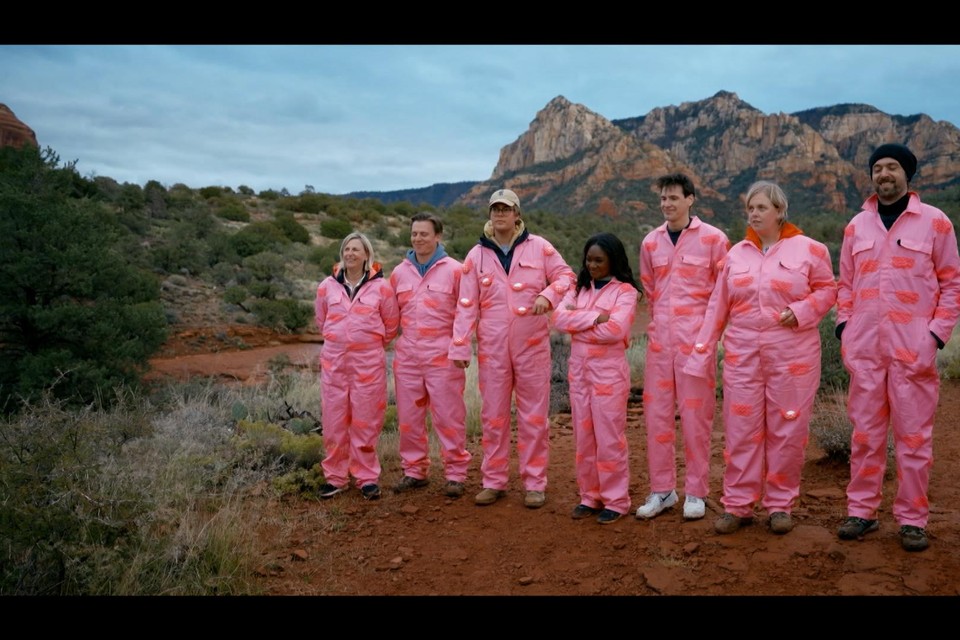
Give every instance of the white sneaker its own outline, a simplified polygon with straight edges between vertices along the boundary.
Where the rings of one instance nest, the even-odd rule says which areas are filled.
[[[678,497],[675,489],[665,493],[651,493],[644,504],[637,508],[636,515],[636,519],[649,519],[654,517],[666,509],[670,508],[678,502]]]
[[[703,518],[705,515],[705,503],[703,499],[695,496],[686,495],[683,510],[683,515],[686,520],[694,520]]]

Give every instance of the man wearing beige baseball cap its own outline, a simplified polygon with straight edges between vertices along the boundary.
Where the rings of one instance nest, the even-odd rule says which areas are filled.
[[[511,189],[498,189],[489,197],[488,218],[478,243],[469,252],[464,260],[450,356],[460,368],[466,368],[472,356],[471,334],[476,330],[479,383],[483,398],[481,413],[483,460],[481,466],[483,490],[474,498],[477,505],[491,505],[505,495],[509,479],[511,424],[511,398],[516,397],[519,470],[526,493],[524,503],[529,508],[539,508],[545,503],[546,475],[549,453],[549,410],[551,359],[548,318],[546,314],[558,305],[577,277],[550,242],[528,231],[522,219],[519,196]]]

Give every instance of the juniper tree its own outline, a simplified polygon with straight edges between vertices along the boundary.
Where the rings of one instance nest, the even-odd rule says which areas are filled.
[[[61,167],[56,152],[27,145],[22,148],[0,147],[0,407],[5,413],[15,410],[22,400],[33,398],[48,388],[57,397],[89,402],[120,383],[136,384],[149,356],[159,347],[165,336],[166,325],[159,299],[159,285],[154,277],[132,266],[117,245],[124,230],[111,209],[76,186],[84,182],[71,163]]]

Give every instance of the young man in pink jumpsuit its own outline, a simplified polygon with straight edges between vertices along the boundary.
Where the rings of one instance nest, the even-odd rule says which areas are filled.
[[[676,414],[679,410],[686,470],[684,486],[685,500],[683,511],[685,519],[699,519],[705,516],[704,498],[709,494],[710,439],[715,409],[715,370],[706,378],[688,375],[682,371],[700,327],[720,269],[720,263],[731,243],[722,231],[702,221],[690,213],[696,197],[693,183],[688,176],[678,173],[663,176],[655,183],[660,191],[660,206],[665,222],[644,237],[640,250],[641,282],[649,301],[651,319],[648,326],[643,395],[647,442],[647,453],[651,493],[635,513],[638,519],[652,518],[677,503],[676,456]]]
[[[401,331],[396,343],[393,364],[401,462],[404,476],[393,490],[398,493],[427,485],[430,462],[426,415],[429,406],[432,424],[440,444],[446,484],[443,491],[447,496],[456,498],[462,495],[471,455],[465,448],[466,437],[464,391],[466,374],[448,358],[459,292],[462,264],[446,254],[442,241],[443,225],[440,219],[431,213],[417,213],[411,219],[411,248],[406,257],[391,273],[390,282],[397,296],[400,310]]]
[[[836,336],[842,339],[842,356],[850,377],[848,412],[853,428],[851,447],[851,478],[847,488],[848,518],[838,529],[840,539],[856,539],[876,530],[885,468],[888,424],[893,428],[898,485],[892,513],[900,526],[901,545],[907,551],[923,551],[929,544],[925,529],[930,511],[926,493],[933,459],[932,432],[940,385],[935,353],[949,340],[960,313],[960,259],[952,223],[941,210],[922,203],[918,194],[907,188],[916,171],[917,159],[905,145],[885,143],[872,153],[868,166],[876,193],[866,200],[861,211],[847,225],[842,242]]]
[[[483,460],[481,466],[483,490],[474,498],[477,505],[490,505],[505,495],[509,477],[511,425],[511,397],[515,394],[520,475],[526,492],[524,503],[528,508],[540,508],[545,502],[549,445],[549,410],[551,355],[547,313],[557,306],[575,279],[573,272],[549,241],[526,230],[522,219],[519,197],[508,188],[493,192],[489,202],[489,218],[479,242],[469,252],[464,261],[450,357],[461,368],[467,368],[472,355],[471,337],[476,330],[479,385],[483,400],[481,412]]]
[[[754,505],[759,502],[768,512],[771,531],[782,536],[793,529],[792,509],[798,497],[813,405],[820,382],[821,358],[819,323],[835,304],[837,287],[827,246],[808,237],[786,220],[788,201],[778,185],[761,180],[750,187],[746,199],[749,224],[745,240],[734,245],[723,260],[723,266],[687,367],[691,374],[705,375],[716,370],[712,350],[722,333],[724,346],[723,377],[724,467],[722,504],[725,510],[715,524],[716,533],[731,534],[753,519]]]
[[[613,234],[601,233],[590,237],[585,245],[583,260],[576,287],[569,290],[561,304],[553,313],[555,328],[572,336],[568,372],[576,449],[575,466],[580,502],[572,511],[572,518],[579,519],[595,515],[599,524],[611,524],[630,511],[628,448],[626,434],[627,424],[626,415],[631,376],[625,352],[629,345],[638,299],[639,285],[635,280],[622,242]]]
[[[371,500],[380,498],[379,479],[381,468],[376,447],[382,427],[387,401],[385,348],[398,333],[399,311],[395,295],[374,257],[370,241],[362,234],[354,232],[343,239],[340,252],[341,259],[330,275],[318,287],[315,308],[317,328],[325,340],[320,354],[321,372],[321,406],[325,457],[321,463],[326,481],[319,491],[320,498],[330,498],[347,489],[352,474],[365,499]]]

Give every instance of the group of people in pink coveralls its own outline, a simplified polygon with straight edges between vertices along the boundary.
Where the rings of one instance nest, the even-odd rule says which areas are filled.
[[[888,427],[893,429],[898,485],[893,508],[902,547],[911,552],[927,549],[928,483],[932,459],[932,430],[939,388],[936,353],[950,338],[960,315],[960,259],[952,223],[942,211],[923,203],[910,186],[918,161],[904,144],[878,146],[867,163],[875,191],[845,228],[837,280],[828,248],[788,221],[788,197],[775,182],[760,180],[745,194],[746,236],[733,246],[725,233],[693,214],[697,191],[682,172],[662,176],[656,181],[664,223],[647,234],[639,243],[639,279],[634,277],[622,239],[605,232],[587,238],[576,274],[548,240],[527,230],[518,195],[508,188],[492,193],[483,234],[461,263],[444,251],[442,220],[431,212],[411,217],[411,249],[387,280],[365,235],[353,232],[341,242],[339,263],[317,289],[316,321],[324,340],[320,361],[324,449],[322,499],[347,491],[352,479],[365,499],[381,498],[378,442],[387,403],[386,349],[395,338],[393,368],[402,476],[393,489],[396,494],[428,486],[431,462],[427,417],[439,444],[447,498],[464,495],[471,456],[466,447],[465,371],[476,356],[481,397],[482,456],[476,506],[490,506],[508,495],[513,421],[524,506],[535,510],[546,503],[550,415],[551,329],[571,336],[568,372],[579,499],[570,517],[612,524],[631,511],[626,410],[632,378],[626,355],[639,302],[646,297],[649,305],[643,395],[650,492],[634,516],[648,520],[678,505],[677,454],[683,452],[683,519],[695,521],[706,516],[719,345],[723,353],[722,404],[723,451],[722,512],[713,525],[717,534],[730,534],[753,522],[758,507],[766,512],[769,531],[781,535],[791,532],[821,364],[820,323],[836,304],[836,335],[850,380],[848,414],[853,427],[846,518],[837,531],[842,540],[858,539],[878,529]]]

